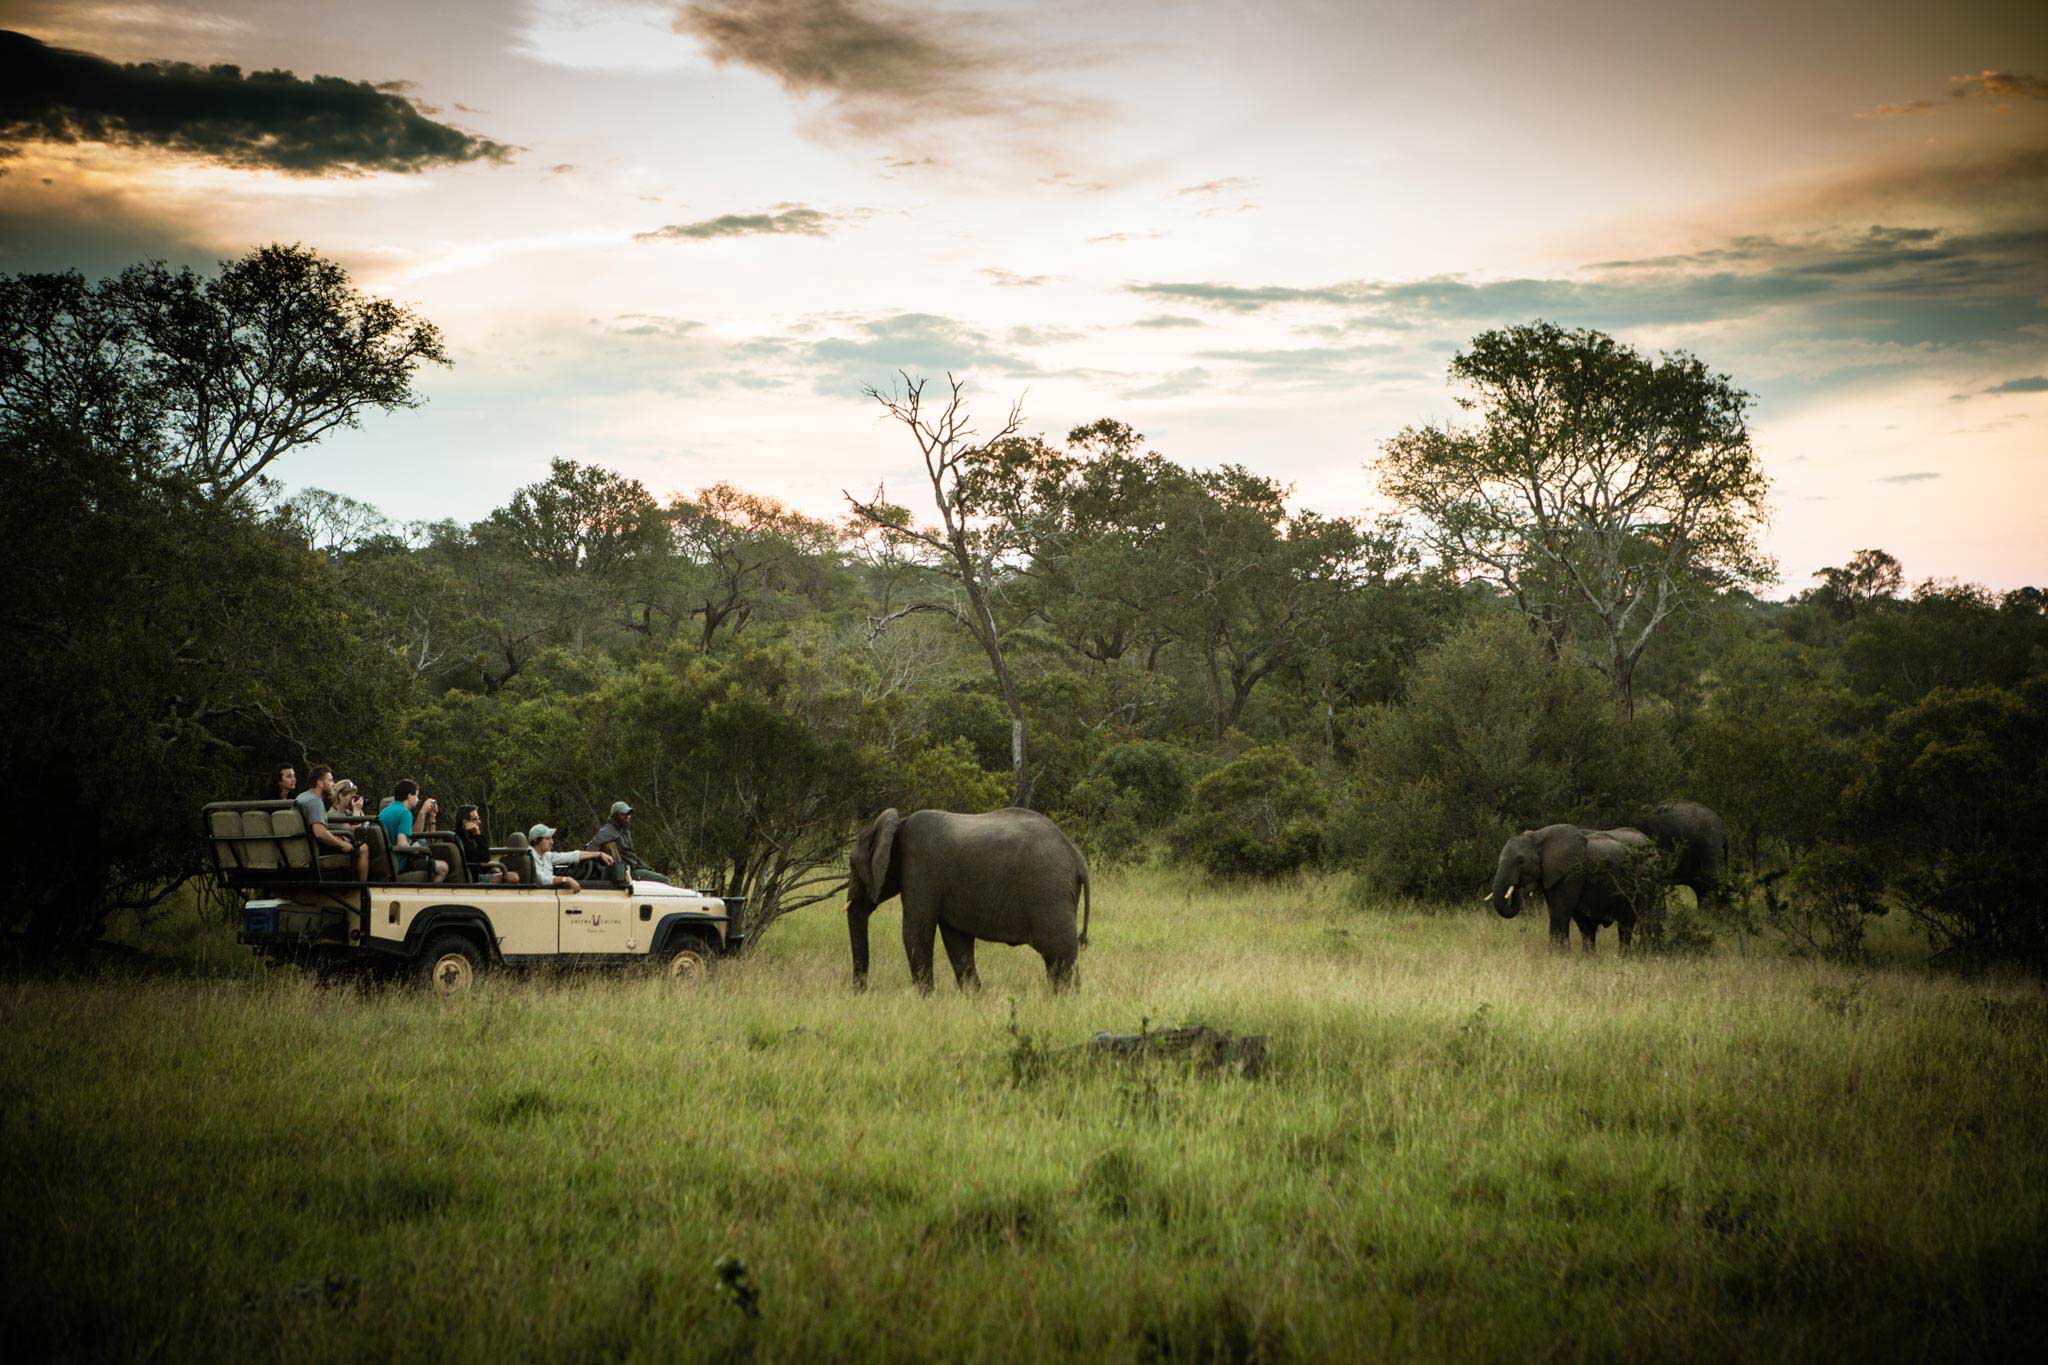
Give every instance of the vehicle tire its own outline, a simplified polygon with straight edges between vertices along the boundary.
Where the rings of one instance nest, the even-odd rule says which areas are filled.
[[[668,952],[664,966],[664,974],[670,981],[684,985],[696,985],[708,980],[715,968],[716,954],[701,940],[693,937],[682,940]]]
[[[428,940],[421,955],[414,965],[415,980],[422,986],[437,995],[451,998],[469,994],[487,965],[484,954],[470,935],[450,931],[436,934]]]

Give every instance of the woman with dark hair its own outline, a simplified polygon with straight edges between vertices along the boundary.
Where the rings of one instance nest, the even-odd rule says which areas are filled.
[[[277,766],[269,777],[259,794],[260,800],[294,800],[298,783],[295,766],[288,763]]]
[[[455,813],[454,828],[462,847],[465,863],[474,881],[480,884],[516,883],[518,877],[492,858],[479,809],[474,805],[463,805]]]

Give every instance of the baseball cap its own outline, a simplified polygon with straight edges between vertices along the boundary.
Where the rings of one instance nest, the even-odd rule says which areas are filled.
[[[557,832],[555,828],[542,823],[535,823],[527,833],[527,837],[530,842],[536,842],[544,838],[553,837]]]
[[[614,816],[622,814],[633,814],[633,808],[626,802],[621,800],[613,802],[609,813]]]

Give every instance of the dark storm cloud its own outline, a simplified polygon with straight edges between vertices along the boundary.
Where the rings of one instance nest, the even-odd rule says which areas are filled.
[[[99,142],[160,148],[246,168],[263,168],[307,175],[421,171],[432,166],[507,159],[513,149],[430,119],[405,94],[376,84],[326,76],[302,79],[285,70],[244,73],[231,64],[204,67],[180,62],[115,63],[88,53],[53,47],[20,33],[0,31],[0,140],[62,143]]]
[[[2027,394],[2048,392],[2048,375],[2036,375],[2011,380],[1988,387],[1981,391],[1988,395]]]
[[[673,224],[633,235],[640,241],[683,240],[706,240],[765,235],[825,236],[837,220],[824,212],[796,204],[757,214],[728,214],[688,224]]]
[[[998,49],[986,18],[965,14],[912,14],[876,0],[686,0],[677,7],[675,30],[700,41],[715,62],[744,65],[772,77],[793,95],[824,97],[844,130],[862,134],[883,133],[925,120],[996,117],[1033,119],[1079,111],[1077,105],[1051,98],[1033,87],[1031,53]]]

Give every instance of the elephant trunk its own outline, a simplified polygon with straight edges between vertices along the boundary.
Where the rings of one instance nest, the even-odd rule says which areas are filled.
[[[864,989],[869,967],[869,920],[873,910],[872,906],[864,907],[850,901],[846,910],[853,972],[853,982],[856,989]]]
[[[1515,918],[1522,910],[1523,887],[1519,882],[1509,882],[1504,875],[1496,878],[1490,897],[1492,906],[1501,918]]]

